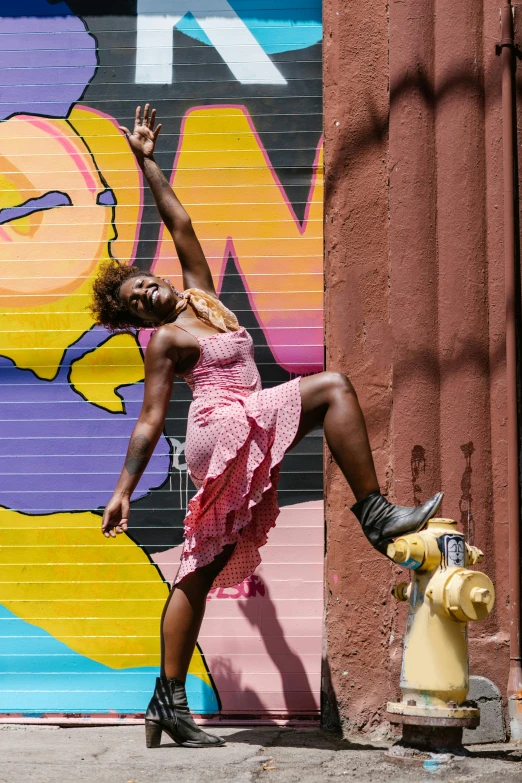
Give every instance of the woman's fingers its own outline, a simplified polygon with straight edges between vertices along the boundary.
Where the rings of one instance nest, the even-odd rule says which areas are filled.
[[[108,520],[104,521],[102,525],[102,532],[105,537],[109,537],[110,536],[114,537],[113,528],[114,524],[109,518]]]
[[[128,522],[130,511],[130,503],[128,498],[121,498],[116,500],[113,498],[104,511],[101,528],[102,533],[106,537],[110,537],[114,538],[119,534],[126,532],[128,528]]]
[[[119,528],[119,523],[114,520],[109,520],[108,526],[107,524],[104,530],[103,526],[102,529],[105,536],[115,538],[116,536],[116,532],[123,532]]]
[[[102,525],[102,531],[105,537],[111,537],[115,538],[117,534],[125,533],[128,529],[127,523],[122,521],[118,523],[114,522],[110,522],[108,526],[104,527]]]
[[[154,141],[155,143],[157,139],[159,134],[162,127],[162,124],[160,123],[153,132]]]
[[[144,108],[143,117],[141,114],[141,106],[136,106],[135,119],[135,128],[139,126],[144,126],[148,128],[153,132],[155,124],[156,118],[156,109],[150,110],[150,104],[146,103]]]
[[[107,529],[110,522],[110,515],[108,509],[106,508],[103,515],[101,529],[103,533],[103,534],[107,536]]]

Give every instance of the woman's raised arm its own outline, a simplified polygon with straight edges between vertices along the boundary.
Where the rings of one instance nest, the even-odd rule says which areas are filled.
[[[182,205],[154,159],[153,155],[157,138],[161,129],[161,124],[155,127],[156,110],[149,111],[149,104],[145,104],[144,114],[141,118],[141,107],[137,106],[134,129],[132,133],[125,127],[120,128],[125,132],[132,150],[149,185],[162,220],[172,236],[183,274],[184,288],[197,287],[217,297],[209,266],[192,225],[190,217]]]

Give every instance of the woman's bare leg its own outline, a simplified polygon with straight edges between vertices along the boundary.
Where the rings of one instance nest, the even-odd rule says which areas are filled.
[[[163,611],[161,623],[161,675],[171,679],[175,679],[185,682],[189,666],[195,647],[206,608],[206,598],[214,580],[227,563],[236,545],[232,544],[228,546],[208,565],[198,569],[186,577],[172,589]]]
[[[333,456],[342,471],[354,494],[357,502],[372,493],[380,491],[363,414],[355,391],[347,376],[333,372],[323,372],[312,376],[302,378],[300,384],[302,411],[298,432],[291,447],[301,440],[309,431],[323,424],[326,442]]]
[[[293,445],[319,424],[324,426],[325,438],[334,458],[341,469],[355,496],[357,502],[351,509],[360,523],[365,536],[379,552],[386,555],[389,542],[399,536],[418,531],[436,512],[442,500],[442,493],[438,493],[420,506],[410,507],[398,506],[389,502],[380,493],[364,419],[355,391],[347,377],[338,373],[325,372],[301,379],[300,384],[302,411],[299,427]]]

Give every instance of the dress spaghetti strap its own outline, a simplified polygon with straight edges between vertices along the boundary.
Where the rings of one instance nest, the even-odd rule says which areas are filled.
[[[179,329],[183,331],[191,336],[199,342],[199,338],[195,335],[177,324],[178,323],[173,322],[173,325]]]

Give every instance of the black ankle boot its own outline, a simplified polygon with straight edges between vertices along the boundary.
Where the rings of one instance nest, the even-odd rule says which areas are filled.
[[[201,747],[220,746],[225,744],[225,740],[220,737],[208,734],[196,725],[188,708],[186,692],[184,683],[178,680],[161,677],[156,679],[156,686],[154,694],[149,704],[145,717],[146,748],[156,748],[160,746],[161,736],[163,731],[176,743],[185,747]]]
[[[373,546],[380,552],[386,555],[387,547],[392,540],[402,535],[417,532],[437,512],[443,497],[443,493],[439,492],[421,506],[415,507],[407,507],[399,506],[389,503],[381,494],[376,492],[357,502],[351,509],[361,524],[364,534]]]

